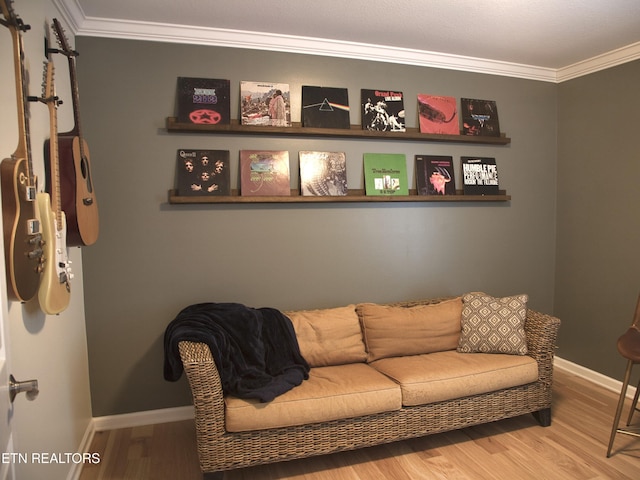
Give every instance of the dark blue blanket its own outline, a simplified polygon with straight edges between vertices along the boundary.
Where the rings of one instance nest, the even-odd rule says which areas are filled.
[[[182,374],[183,366],[179,355],[178,344],[182,340],[206,343],[210,348],[220,375],[224,392],[242,398],[256,398],[263,402],[267,402],[298,385],[308,378],[309,366],[301,355],[291,320],[275,308],[262,308],[256,309],[235,303],[201,303],[184,308],[167,327],[164,336],[164,379],[176,382]]]

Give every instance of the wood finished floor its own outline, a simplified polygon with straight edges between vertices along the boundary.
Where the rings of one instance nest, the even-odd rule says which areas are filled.
[[[612,458],[606,459],[606,450],[618,395],[566,372],[556,369],[554,381],[554,397],[551,427],[543,428],[529,415],[446,433],[353,451],[225,472],[224,480],[261,480],[284,479],[309,480],[369,480],[376,479],[399,480],[430,479],[462,480],[589,479],[640,479],[640,439],[619,434],[616,438]],[[95,433],[90,452],[100,452],[101,464],[85,466],[79,480],[193,480],[202,478],[198,464],[195,442],[195,429],[193,420]],[[640,425],[640,412],[636,412],[633,424]],[[630,401],[622,415],[625,422]]]

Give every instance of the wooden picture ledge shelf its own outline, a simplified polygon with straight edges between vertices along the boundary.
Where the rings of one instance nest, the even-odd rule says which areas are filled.
[[[295,121],[291,127],[256,126],[242,125],[236,120],[231,120],[231,124],[225,125],[179,123],[175,117],[167,117],[166,122],[167,131],[177,133],[202,133],[225,134],[262,135],[278,136],[350,138],[391,140],[404,141],[445,142],[498,145],[507,145],[511,143],[511,138],[504,136],[495,137],[487,136],[474,136],[420,133],[417,128],[407,128],[405,132],[384,132],[364,130],[360,125],[351,125],[351,129],[314,128],[302,127],[300,123]]]
[[[367,196],[362,189],[348,190],[348,196],[301,196],[298,190],[291,190],[291,196],[241,196],[237,190],[233,190],[231,196],[178,196],[176,190],[168,190],[168,203],[173,204],[214,204],[265,203],[323,203],[386,202],[506,202],[511,200],[511,196],[506,194],[504,190],[499,191],[499,195],[463,195],[459,189],[456,195],[437,196],[433,195],[417,195],[415,190],[410,190],[410,195],[400,196]]]

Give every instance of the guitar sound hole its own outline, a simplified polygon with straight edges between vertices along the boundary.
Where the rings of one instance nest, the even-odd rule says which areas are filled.
[[[91,180],[87,161],[85,157],[82,157],[82,159],[80,163],[81,173],[87,184],[87,189],[89,193],[93,193],[92,181]]]

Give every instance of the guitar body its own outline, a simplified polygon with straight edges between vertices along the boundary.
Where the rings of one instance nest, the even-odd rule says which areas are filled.
[[[91,245],[97,241],[99,229],[98,207],[92,180],[88,146],[82,134],[80,118],[79,97],[75,57],[79,54],[70,46],[60,22],[54,17],[52,27],[60,48],[57,52],[68,56],[69,76],[71,85],[74,125],[70,131],[58,134],[57,138],[59,144],[60,192],[62,203],[62,207],[67,217],[67,241],[69,246],[86,246]]]
[[[38,293],[38,298],[42,311],[51,315],[58,314],[65,310],[69,304],[71,291],[70,281],[72,277],[70,265],[67,254],[67,227],[65,213],[62,208],[60,189],[59,150],[57,128],[57,107],[60,103],[59,98],[55,95],[54,80],[54,64],[51,60],[45,63],[45,69],[43,85],[44,89],[41,101],[47,104],[49,110],[50,124],[50,136],[49,143],[45,147],[49,154],[48,170],[49,174],[48,185],[51,194],[42,192],[37,194],[37,205],[41,215],[45,254],[46,259]]]
[[[99,233],[99,223],[98,206],[91,178],[89,159],[89,150],[86,141],[81,137],[71,134],[58,134],[60,190],[62,209],[66,214],[67,228],[67,246],[86,246],[94,244],[97,240]],[[45,143],[45,157],[49,156],[49,142],[48,139]],[[47,185],[52,185],[50,178],[50,172],[47,168]]]
[[[29,135],[29,121],[25,75],[23,42],[21,32],[30,28],[14,13],[11,0],[0,0],[0,9],[5,19],[2,24],[8,27],[12,38],[16,85],[17,113],[19,137],[17,149],[11,157],[3,160],[0,165],[0,178],[5,256],[5,266],[7,281],[7,294],[10,299],[25,302],[33,298],[38,290],[43,263],[42,252],[42,242],[36,200],[36,190],[37,186],[33,171]]]
[[[0,163],[0,188],[2,192],[2,211],[4,231],[5,257],[8,296],[12,299],[25,302],[34,297],[38,290],[43,263],[42,252],[42,240],[36,203],[31,187],[27,184],[27,163],[25,159],[7,158]]]
[[[70,286],[69,282],[70,270],[66,250],[66,223],[64,213],[61,214],[60,228],[56,228],[56,215],[52,208],[49,194],[43,192],[37,194],[37,203],[41,218],[41,225],[44,241],[44,254],[47,261],[45,262],[38,293],[38,298],[42,311],[50,315],[59,314],[67,308],[70,300]]]

